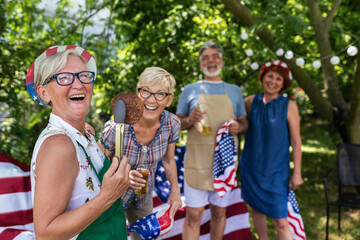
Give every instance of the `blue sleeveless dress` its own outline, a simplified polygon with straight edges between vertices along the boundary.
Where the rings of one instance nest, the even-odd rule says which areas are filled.
[[[287,217],[287,199],[289,176],[290,171],[289,164],[289,149],[290,143],[287,119],[287,112],[289,99],[282,96],[282,95],[265,104],[263,102],[263,92],[254,97],[251,109],[249,123],[249,127],[246,133],[244,149],[241,155],[241,182],[242,196],[245,202],[254,209],[272,218],[279,219]]]

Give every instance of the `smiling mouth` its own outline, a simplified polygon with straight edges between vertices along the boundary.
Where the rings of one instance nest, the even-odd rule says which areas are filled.
[[[145,109],[150,110],[155,110],[159,107],[153,107],[146,105],[144,105]]]
[[[209,65],[208,64],[207,69],[210,70],[212,69],[217,70],[217,65]]]
[[[85,96],[86,95],[80,94],[82,95],[76,95],[70,96],[70,100],[75,101],[79,101],[84,100]]]
[[[266,85],[269,87],[267,88],[273,89],[277,89],[277,86],[270,85]]]

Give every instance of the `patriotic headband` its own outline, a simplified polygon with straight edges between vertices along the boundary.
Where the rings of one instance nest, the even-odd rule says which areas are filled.
[[[86,60],[87,64],[87,69],[94,72],[96,76],[97,69],[96,65],[95,60],[89,52],[82,48],[77,46],[71,45],[65,45],[63,46],[54,46],[47,49],[33,62],[29,69],[27,73],[26,79],[26,83],[27,89],[31,97],[39,104],[43,106],[46,106],[40,102],[39,97],[35,88],[34,87],[34,81],[36,80],[38,72],[38,64],[39,62],[47,57],[63,52],[70,50],[75,50],[78,54],[78,55],[82,57]]]
[[[263,74],[266,68],[272,66],[279,66],[283,68],[287,71],[288,75],[290,81],[292,81],[292,75],[290,70],[284,62],[277,60],[269,62],[268,62],[262,66],[261,70],[260,71],[260,76],[259,74],[260,79],[260,81],[263,76]]]

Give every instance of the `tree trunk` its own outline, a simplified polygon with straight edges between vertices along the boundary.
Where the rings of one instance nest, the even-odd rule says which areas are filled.
[[[356,143],[360,144],[360,66],[356,64],[354,80],[350,103],[346,102],[341,91],[334,67],[330,62],[330,58],[325,56],[331,56],[332,52],[329,35],[329,27],[336,14],[338,8],[342,0],[334,0],[331,10],[327,13],[327,17],[324,18],[317,0],[307,0],[311,22],[315,32],[315,37],[321,58],[322,67],[322,71],[324,78],[324,87],[328,96],[324,96],[312,80],[305,70],[297,66],[294,59],[288,60],[283,57],[278,58],[287,63],[300,87],[302,87],[319,113],[322,118],[330,122],[332,121],[339,132],[344,142]],[[257,22],[256,16],[252,15],[251,11],[238,0],[222,0],[225,6],[241,21],[248,27],[253,27]],[[268,48],[274,51],[273,47],[276,37],[269,29],[265,28],[256,33]],[[360,60],[360,54],[357,55],[357,64]],[[358,47],[360,50],[360,43]]]
[[[333,117],[333,113],[331,105],[329,101],[323,97],[321,91],[319,90],[305,70],[297,66],[294,59],[288,60],[283,57],[278,58],[287,63],[287,64],[291,70],[294,77],[298,83],[304,90],[309,97],[323,119],[331,121]],[[236,0],[221,0],[225,5],[236,17],[249,27],[253,27],[256,23],[256,18],[246,6],[242,5],[240,1]],[[273,47],[276,37],[269,29],[265,28],[260,31],[257,34],[267,47],[274,51]]]

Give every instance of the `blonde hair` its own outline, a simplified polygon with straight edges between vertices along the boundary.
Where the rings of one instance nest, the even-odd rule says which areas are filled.
[[[137,84],[137,88],[139,88],[145,86],[150,86],[158,84],[161,84],[162,87],[170,93],[173,93],[176,83],[175,78],[169,73],[165,70],[161,68],[157,67],[148,67],[142,72],[139,78],[139,80]]]
[[[60,52],[42,59],[40,60],[36,63],[36,68],[37,73],[36,78],[34,84],[34,89],[36,90],[38,85],[44,85],[45,81],[65,67],[68,61],[68,58],[71,56],[79,57],[84,63],[87,67],[87,61],[76,51],[71,49],[64,52]],[[43,100],[39,94],[38,95],[39,101],[43,104],[47,106],[51,106],[48,103]]]

